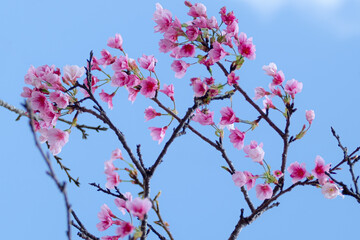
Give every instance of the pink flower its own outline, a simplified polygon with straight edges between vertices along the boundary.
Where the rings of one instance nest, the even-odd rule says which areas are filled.
[[[192,82],[193,90],[195,94],[196,97],[201,97],[205,95],[208,89],[208,86],[204,83],[198,78],[196,80]]]
[[[337,197],[338,195],[342,196],[342,195],[338,186],[334,183],[326,182],[322,187],[322,194],[323,194],[325,198],[329,199],[333,199]]]
[[[21,94],[22,97],[26,98],[30,98],[32,94],[32,92],[33,90],[27,87],[23,87],[23,92]]]
[[[174,49],[177,45],[175,42],[168,39],[161,39],[159,42],[159,48],[160,46],[159,51],[165,53],[166,53]]]
[[[62,91],[54,91],[56,92],[51,92],[49,96],[50,101],[55,102],[57,106],[58,107],[64,109],[68,106],[69,102],[69,97],[61,92]]]
[[[256,187],[256,195],[258,199],[264,201],[262,200],[269,199],[272,197],[273,191],[269,184],[258,184]]]
[[[96,226],[99,231],[103,231],[107,229],[113,224],[112,217],[115,217],[115,215],[114,215],[106,204],[105,204],[101,207],[101,211],[98,213],[98,217],[100,221]]]
[[[138,93],[140,90],[138,90],[133,88],[129,88],[127,89],[129,94],[128,96],[128,100],[132,102],[132,103],[134,102],[136,98]]]
[[[122,51],[123,51],[123,46],[122,48],[123,41],[122,36],[119,34],[115,34],[115,37],[110,37],[107,42],[107,46],[111,47],[112,48],[118,49]]]
[[[265,109],[270,109],[268,108],[276,109],[276,108],[273,104],[271,99],[266,96],[265,95],[265,99],[263,101],[263,105]]]
[[[60,153],[63,147],[68,141],[69,137],[69,133],[67,131],[63,131],[59,129],[55,128],[52,128],[48,129],[42,129],[41,134],[40,141],[43,142],[47,141],[50,147],[49,148],[50,152],[54,155],[56,155]]]
[[[133,232],[135,228],[132,224],[128,222],[122,221],[120,226],[116,229],[116,233],[120,238],[124,238],[125,237]]]
[[[101,100],[107,103],[108,103],[108,107],[109,109],[113,109],[112,97],[113,98],[115,94],[115,92],[111,94],[105,93],[103,89],[102,90],[101,94],[100,92],[99,95]]]
[[[198,36],[200,33],[199,29],[196,27],[191,25],[186,27],[187,31],[186,29],[186,34],[189,40],[192,41],[196,40]]]
[[[227,36],[231,37],[235,37],[236,38],[238,34],[239,30],[238,21],[236,20],[231,23],[232,24],[227,25],[226,30],[226,32],[225,30]]]
[[[111,86],[118,87],[122,87],[128,83],[129,79],[128,74],[122,71],[118,72],[114,72],[116,73],[112,76],[111,81]]]
[[[315,167],[312,171],[312,174],[318,179],[320,184],[323,185],[324,185],[328,178],[329,177],[325,174],[328,173],[329,173],[329,171],[331,164],[329,164],[325,165],[325,163],[324,159],[320,156],[316,156],[315,163]]]
[[[254,100],[257,100],[265,96],[271,94],[264,89],[265,88],[260,87],[256,87],[255,90],[255,95]]]
[[[244,152],[248,155],[244,156],[247,157],[251,158],[254,162],[257,162],[261,164],[262,166],[265,153],[263,150],[263,143],[261,143],[258,145],[256,141],[251,141],[250,145],[246,145],[244,148]]]
[[[264,73],[270,76],[274,76],[273,77],[276,75],[277,71],[277,67],[275,63],[271,62],[269,65],[265,65],[261,68],[266,72]]]
[[[211,18],[207,19],[207,28],[212,29],[219,29],[218,23],[215,17],[213,15]]]
[[[227,81],[228,85],[232,86],[233,84],[237,84],[237,82],[240,78],[239,76],[235,76],[235,72],[231,72],[227,77]]]
[[[226,14],[226,8],[225,6],[221,8],[220,12],[222,21],[227,25],[228,25],[232,24],[235,20],[236,18],[232,10],[231,12],[230,12]]]
[[[101,68],[99,67],[99,63],[96,57],[94,56],[93,56],[91,64],[91,70],[97,70],[101,71]],[[88,66],[89,68],[89,63]]]
[[[194,19],[192,22],[194,26],[201,29],[202,28],[207,28],[207,18],[203,17],[199,17],[199,18]]]
[[[114,165],[113,163],[114,159],[109,159],[111,160],[105,161],[104,166],[104,173],[107,175],[112,174],[112,172],[113,172],[117,169]]]
[[[183,57],[193,57],[195,54],[195,46],[191,44],[187,44],[183,46],[182,46],[180,50],[179,51],[180,58]]]
[[[84,67],[80,67],[76,65],[72,65],[72,66],[67,65],[63,67],[63,75],[62,79],[65,84],[69,85],[69,81],[70,82],[74,85],[78,78],[82,77],[85,72],[85,71]]]
[[[194,17],[194,18],[199,17],[205,17],[205,18],[207,17],[206,13],[206,9],[205,5],[204,5],[201,3],[195,3],[195,5],[191,6],[190,11],[189,10],[188,15]]]
[[[126,83],[127,87],[134,87],[140,85],[141,81],[140,80],[137,76],[138,75],[132,74],[128,76],[128,82]]]
[[[125,210],[128,211],[129,211],[126,207],[126,202],[128,201],[132,201],[132,196],[130,192],[126,192],[124,195],[124,197],[128,200],[120,199],[122,198],[117,198],[114,200],[115,204],[118,208],[123,214],[123,215],[125,214]]]
[[[191,65],[181,60],[173,60],[175,61],[171,64],[171,68],[174,72],[175,70],[175,77],[180,79],[181,78],[185,75],[187,68]]]
[[[228,54],[221,45],[221,44],[215,41],[213,44],[213,48],[209,51],[209,58],[215,63],[219,61],[227,55],[229,55]]]
[[[205,83],[210,86],[210,85],[214,84],[214,80],[216,80],[212,77],[208,78],[205,77],[204,80]]]
[[[157,116],[161,116],[161,113],[156,112],[155,109],[150,106],[149,107],[145,109],[145,117],[146,121],[147,121],[156,117]]]
[[[247,171],[244,171],[244,173],[246,177],[246,181],[247,189],[248,191],[252,189],[254,187],[256,180],[258,177],[259,176],[255,176],[251,173]]]
[[[49,110],[50,104],[47,99],[45,95],[42,93],[38,91],[33,91],[31,95],[30,102],[31,102],[31,106],[34,111],[38,111],[37,110],[41,112],[47,111],[48,108]]]
[[[311,126],[313,119],[314,121],[315,115],[314,110],[306,110],[306,119],[309,123]]]
[[[214,112],[208,111],[208,109],[204,109],[201,111],[200,109],[196,109],[196,113],[192,120],[201,124],[202,125],[210,125],[214,124],[213,119]]]
[[[159,91],[165,94],[169,97],[170,97],[171,100],[174,101],[174,88],[173,84],[167,85],[168,84],[164,84],[163,89]]]
[[[147,56],[144,53],[143,56],[140,58],[138,58],[138,61],[141,67],[152,72],[155,72],[155,70],[154,70],[157,60],[153,55]]]
[[[112,56],[107,50],[103,49],[101,52],[102,58],[98,60],[98,61],[101,66],[102,64],[104,68],[106,65],[110,65],[114,63],[116,58],[117,57],[112,57]]]
[[[248,38],[247,37],[245,33],[240,33],[239,38],[239,42],[238,49],[239,53],[245,57],[246,57],[251,60],[254,60],[256,56],[255,51],[256,51],[255,46],[252,41],[252,37]]]
[[[165,133],[168,127],[166,126],[162,128],[150,127],[149,128],[151,132],[150,134],[152,138],[154,141],[158,141],[158,145],[159,144],[163,141],[164,136],[165,138]]]
[[[239,122],[239,120],[235,115],[234,111],[229,107],[224,107],[220,110],[221,116],[220,124],[223,125],[228,125],[232,124],[236,122]]]
[[[145,79],[141,81],[141,88],[140,93],[146,97],[149,98],[153,98],[155,95],[158,88],[158,81],[150,76]]]
[[[230,141],[233,145],[234,147],[240,150],[243,148],[244,144],[245,132],[242,132],[236,128],[234,130],[230,130],[231,134],[229,135]]]
[[[305,164],[306,163],[302,163],[301,166],[297,161],[291,164],[290,165],[287,170],[289,171],[290,175],[291,179],[292,177],[292,182],[295,183],[301,180],[306,177],[308,177],[311,175],[306,171]]]
[[[122,159],[123,161],[123,158],[121,150],[118,148],[116,148],[116,149],[112,151],[111,155],[111,159],[113,160],[118,159]]]
[[[157,32],[166,32],[171,25],[172,21],[172,15],[170,11],[166,9],[163,9],[161,5],[158,3],[156,3],[156,10],[154,14],[153,15],[153,19],[157,24],[158,25],[154,27],[156,33]]]
[[[279,170],[275,170],[274,172],[273,170],[273,175],[277,178],[279,178],[283,176],[283,173]]]
[[[281,71],[277,72],[273,77],[273,82],[272,80],[273,85],[281,85],[285,79],[284,73]]]
[[[236,186],[241,187],[245,185],[247,181],[246,175],[242,172],[240,171],[236,171],[232,176],[232,180],[233,180]]]
[[[106,185],[105,183],[106,188],[110,189],[114,189],[114,187],[118,185],[121,181],[120,177],[118,173],[114,171],[113,171],[106,175],[107,179]]]
[[[288,93],[294,100],[295,94],[296,94],[301,92],[302,90],[303,84],[294,79],[292,79],[288,81],[287,82],[284,89],[286,93]]]
[[[152,204],[150,200],[146,198],[145,199],[137,198],[136,198],[132,201],[127,201],[126,204],[126,208],[130,211],[132,215],[137,217],[141,220],[143,219],[145,214],[149,211],[152,206]]]
[[[119,72],[123,70],[130,70],[129,64],[128,61],[128,56],[126,55],[127,56],[122,56],[118,57],[112,65],[112,69],[116,72]]]

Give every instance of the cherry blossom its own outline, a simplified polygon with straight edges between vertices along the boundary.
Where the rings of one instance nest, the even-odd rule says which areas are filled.
[[[193,89],[196,97],[201,97],[205,95],[208,89],[208,86],[198,78],[196,78],[195,81],[192,82]]]
[[[255,46],[252,41],[252,37],[249,38],[248,39],[246,34],[242,32],[239,36],[238,47],[239,54],[240,53],[245,57],[246,57],[251,60],[254,60],[256,56],[255,50],[256,52]]]
[[[61,92],[62,91],[54,91],[56,92],[51,92],[49,96],[50,101],[55,102],[58,108],[63,108],[63,109],[67,107],[69,103],[69,97]]]
[[[309,123],[311,125],[313,120],[315,119],[315,115],[314,110],[306,110],[306,119]]]
[[[55,128],[51,128],[49,129],[43,129],[39,132],[41,133],[40,141],[43,142],[47,141],[50,147],[49,148],[50,152],[54,155],[56,155],[60,153],[64,145],[68,142],[69,136],[69,135],[68,131],[63,131],[59,129]]]
[[[112,48],[119,49],[119,50],[123,51],[123,46],[122,48],[123,41],[122,36],[119,34],[115,34],[115,37],[110,37],[107,42],[107,45]]]
[[[205,5],[204,5],[201,3],[195,3],[194,5],[190,7],[190,12],[189,10],[188,15],[193,17],[195,18],[199,17],[203,17],[205,18],[207,17],[206,13],[206,9]]]
[[[101,207],[101,211],[98,213],[98,217],[100,221],[96,226],[99,231],[103,231],[107,229],[113,224],[112,217],[115,217],[115,215],[114,215],[106,204],[105,204]]]
[[[277,178],[279,178],[283,176],[283,173],[279,170],[275,170],[274,172],[273,170],[273,175]]]
[[[112,97],[113,98],[115,94],[116,93],[109,94],[105,92],[104,92],[103,88],[100,94],[99,92],[100,99],[105,102],[108,103],[108,107],[109,109],[113,109]]]
[[[150,106],[149,107],[145,109],[145,117],[146,121],[150,120],[156,117],[157,116],[161,116],[161,113],[156,112],[156,110]]]
[[[227,55],[229,54],[224,50],[224,49],[219,42],[215,42],[213,43],[213,47],[209,52],[209,58],[215,63],[219,61]]]
[[[165,83],[162,90],[158,90],[161,92],[165,94],[169,97],[170,97],[171,100],[174,101],[174,88],[173,84],[168,85],[166,84]]]
[[[151,136],[154,141],[158,141],[158,145],[159,144],[163,141],[164,136],[165,138],[165,133],[168,127],[166,126],[162,128],[150,127],[149,128],[151,132],[150,133]]]
[[[248,155],[244,156],[247,157],[251,158],[254,162],[257,162],[261,164],[262,166],[265,153],[263,150],[263,143],[261,143],[258,145],[256,141],[251,141],[250,145],[246,145],[243,150]]]
[[[261,68],[266,72],[264,73],[270,76],[274,76],[273,77],[276,75],[277,71],[277,67],[275,63],[271,62],[269,65],[265,65]]]
[[[256,87],[255,90],[255,95],[254,100],[257,100],[265,96],[271,94],[264,89],[265,88],[260,87]]]
[[[120,238],[124,238],[125,237],[133,232],[135,228],[131,223],[123,221],[124,222],[121,222],[120,226],[116,229],[116,233]]]
[[[233,11],[232,11],[228,13],[226,13],[226,7],[224,7],[226,6],[222,7],[219,13],[221,14],[221,18],[223,22],[227,25],[229,25],[233,23],[236,19],[235,15],[234,15]]]
[[[295,94],[296,94],[301,92],[302,90],[303,84],[294,79],[288,80],[284,88],[285,92],[288,93],[294,100]]]
[[[340,192],[340,190],[338,186],[335,183],[327,182],[322,186],[322,190],[321,191],[325,198],[329,199],[333,199],[337,197],[338,195],[343,196]]]
[[[128,200],[120,199],[122,198],[117,198],[114,200],[115,204],[118,208],[123,214],[123,215],[125,214],[125,210],[128,211],[129,211],[126,206],[126,201],[132,201],[132,196],[130,192],[126,192],[124,195],[124,197]]]
[[[236,128],[234,130],[230,130],[231,134],[229,135],[230,141],[233,145],[234,147],[240,150],[243,148],[244,144],[245,132],[242,132]]]
[[[116,59],[112,65],[112,69],[116,72],[119,72],[123,70],[130,70],[128,58],[127,54],[124,56],[120,56]]]
[[[246,176],[243,172],[239,171],[236,171],[232,176],[232,180],[233,180],[236,186],[241,187],[245,185],[247,181],[247,177]]]
[[[227,81],[228,85],[232,86],[233,84],[237,84],[237,81],[241,78],[238,76],[236,76],[234,71],[230,73],[227,77]]]
[[[223,125],[229,125],[240,121],[239,118],[236,117],[234,111],[229,107],[224,107],[220,110],[221,116],[220,124]]]
[[[155,72],[155,70],[154,70],[157,60],[153,55],[148,56],[144,54],[143,54],[141,58],[138,58],[138,61],[141,67],[152,72]]]
[[[107,177],[107,181],[105,185],[106,187],[106,188],[110,189],[114,189],[114,187],[118,185],[121,181],[120,177],[118,173],[114,171],[108,173],[106,177]]]
[[[121,150],[118,148],[116,148],[116,149],[112,151],[111,155],[111,159],[113,160],[118,159],[122,159],[123,161],[123,158]]]
[[[98,61],[101,66],[102,64],[104,68],[106,65],[110,65],[114,63],[116,58],[117,57],[113,57],[107,50],[103,49],[101,52],[102,58],[98,60]]]
[[[320,184],[323,185],[324,185],[328,178],[329,177],[325,174],[329,172],[329,171],[331,164],[329,164],[325,165],[325,163],[324,159],[320,156],[316,156],[315,163],[315,167],[312,171],[312,174],[318,179]]]
[[[258,177],[257,175],[255,176],[251,173],[247,171],[244,171],[244,173],[246,177],[246,183],[247,189],[248,191],[252,189],[254,187],[256,180]]]
[[[287,170],[289,171],[290,175],[291,179],[292,177],[292,182],[295,183],[301,180],[306,177],[308,177],[311,175],[306,171],[305,164],[306,163],[302,163],[301,166],[297,161],[291,164],[290,165]]]
[[[190,25],[191,26],[187,26],[186,29],[186,34],[189,40],[192,41],[196,40],[200,33],[201,33],[197,27]]]
[[[74,85],[78,78],[82,77],[85,72],[85,71],[84,67],[80,67],[76,65],[72,65],[72,66],[67,65],[63,67],[63,75],[62,79],[65,84],[69,85],[69,81],[72,85]]]
[[[196,111],[195,115],[192,119],[192,120],[201,124],[202,125],[210,125],[214,124],[213,119],[214,112],[212,112],[207,109],[199,110],[201,109],[196,109]]]
[[[174,72],[175,70],[175,77],[180,79],[181,78],[185,75],[187,68],[191,65],[181,60],[176,60],[171,64],[171,68]]]
[[[142,220],[145,214],[149,211],[152,206],[152,204],[150,200],[146,198],[145,199],[137,198],[133,199],[135,200],[130,201],[126,201],[126,208],[130,211],[132,215],[137,217],[141,220]]]
[[[156,33],[157,32],[166,32],[171,25],[172,21],[172,15],[170,11],[166,9],[162,9],[164,8],[158,3],[156,3],[156,10],[154,14],[153,15],[153,19],[157,24],[154,28]]]
[[[278,72],[274,74],[272,83],[274,84],[272,85],[281,85],[285,79],[284,73],[282,71],[278,71]]]
[[[121,87],[125,86],[128,82],[129,81],[129,77],[128,74],[122,71],[118,72],[115,72],[111,79],[111,86],[117,87]]]
[[[113,163],[114,159],[109,159],[111,160],[105,161],[104,166],[104,173],[107,175],[112,174],[112,172],[113,172],[117,169],[114,165]]]
[[[187,45],[183,45],[179,51],[179,54],[180,58],[183,57],[193,57],[195,54],[195,46],[191,44],[185,44]]]
[[[256,195],[258,199],[264,201],[262,200],[269,199],[272,197],[273,191],[269,184],[258,184],[255,189],[256,189]]]
[[[158,81],[155,79],[149,76],[141,82],[141,88],[140,93],[146,97],[149,98],[153,98],[155,95],[158,88]]]

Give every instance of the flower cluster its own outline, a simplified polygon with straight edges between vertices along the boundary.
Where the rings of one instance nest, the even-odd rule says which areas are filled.
[[[104,240],[111,239],[113,240],[126,237],[133,232],[135,228],[131,222],[127,222],[116,216],[112,212],[108,206],[105,204],[101,207],[101,211],[97,214],[100,221],[96,226],[99,231],[104,231],[113,225],[117,225],[116,234],[115,236],[105,236],[100,239]],[[122,213],[125,214],[125,211],[141,220],[143,219],[145,214],[151,209],[152,205],[151,201],[147,198],[145,199],[137,198],[133,199],[131,193],[128,192],[123,195],[125,199],[117,198],[115,200],[115,204]]]
[[[32,88],[24,87],[21,96],[27,98],[33,112],[36,116],[33,122],[35,127],[35,130],[40,132],[40,142],[47,142],[50,150],[53,155],[57,155],[61,152],[62,148],[68,141],[69,135],[69,131],[65,131],[55,128],[58,118],[63,114],[67,112],[69,103],[73,101],[72,95],[66,91],[64,84],[67,85],[75,83],[84,73],[84,69],[77,66],[64,66],[62,77],[60,69],[53,66],[44,65],[36,68],[31,66],[24,78],[26,84],[32,85]]]

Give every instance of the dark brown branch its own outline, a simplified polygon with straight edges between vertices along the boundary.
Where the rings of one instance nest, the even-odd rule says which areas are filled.
[[[113,193],[110,189],[106,188],[106,189],[101,188],[100,184],[92,183],[90,183],[88,184],[97,188],[97,191],[100,191],[107,194],[115,197],[120,198],[124,200],[127,200],[125,196],[119,192],[117,188],[117,194]]]
[[[158,232],[156,230],[153,226],[152,228],[152,225],[148,223],[148,225],[152,232],[153,230],[154,234],[156,234],[160,240],[165,240],[167,239]]]
[[[86,240],[100,240],[100,238],[98,238],[90,233],[89,233],[80,220],[74,211],[72,209],[71,213],[77,223],[77,224],[72,221],[71,224],[81,232],[78,232],[77,234],[78,236]]]

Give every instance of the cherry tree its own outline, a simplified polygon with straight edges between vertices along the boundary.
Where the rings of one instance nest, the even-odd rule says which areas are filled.
[[[219,16],[208,16],[205,4],[185,2],[187,20],[182,22],[168,10],[158,3],[153,18],[155,24],[154,31],[163,36],[159,43],[159,51],[170,56],[172,60],[171,68],[175,77],[188,87],[192,97],[185,102],[192,103],[181,110],[178,106],[182,100],[173,83],[159,73],[155,55],[130,56],[125,48],[126,39],[119,34],[109,37],[103,51],[94,54],[91,50],[85,66],[67,65],[60,68],[53,65],[31,66],[24,78],[26,84],[21,95],[26,99],[25,110],[20,110],[0,100],[0,105],[29,119],[35,143],[48,167],[48,173],[64,197],[67,215],[67,237],[71,240],[74,227],[81,239],[99,239],[99,233],[90,232],[72,207],[66,189],[67,184],[80,185],[80,180],[74,177],[60,157],[63,149],[73,141],[72,132],[79,130],[85,140],[91,131],[102,133],[107,130],[115,136],[120,146],[108,154],[109,159],[104,160],[104,183],[90,183],[96,191],[111,196],[117,208],[110,208],[108,203],[103,203],[96,212],[98,217],[97,229],[103,232],[101,239],[110,240],[122,238],[137,239],[175,239],[171,231],[172,226],[163,216],[164,209],[160,212],[161,192],[151,192],[152,179],[167,160],[167,153],[173,148],[182,148],[175,142],[192,134],[197,137],[194,141],[203,143],[216,152],[220,161],[210,163],[218,165],[242,194],[244,205],[234,211],[238,217],[237,221],[227,223],[233,225],[233,231],[223,234],[229,239],[237,239],[241,231],[269,210],[279,206],[282,197],[290,192],[296,192],[300,187],[315,188],[327,199],[347,196],[360,203],[360,194],[355,166],[359,159],[357,153],[360,147],[349,150],[343,145],[339,136],[332,127],[331,131],[344,158],[331,163],[319,154],[313,158],[313,165],[307,166],[303,160],[292,160],[288,154],[290,147],[300,141],[306,141],[306,135],[311,133],[311,127],[315,119],[315,110],[307,110],[299,113],[297,97],[305,88],[304,84],[292,77],[286,77],[286,71],[273,62],[265,63],[262,68],[267,83],[261,86],[254,82],[253,92],[246,91],[242,86],[241,72],[248,62],[256,59],[255,40],[240,30],[238,20],[233,12],[224,7],[219,10]],[[143,152],[142,140],[134,147],[129,144],[126,135],[127,128],[116,123],[109,112],[121,109],[120,101],[136,102],[140,98],[150,106],[135,110],[143,112],[145,124],[150,124],[143,137],[148,136],[158,143],[157,156],[150,160]],[[263,125],[269,126],[281,141],[281,158],[267,159],[267,151],[272,151],[255,133]],[[60,181],[54,170],[54,161],[66,173],[69,183]],[[82,115],[96,119],[99,125],[79,121]],[[251,162],[255,167],[248,169],[238,161],[239,156],[245,161]],[[303,122],[301,129],[290,129],[291,122]],[[126,182],[133,184],[137,190],[132,192],[126,190]],[[350,180],[337,177],[337,172],[346,172]],[[202,69],[200,74],[191,74],[190,69]],[[230,156],[229,151],[237,151],[237,157]],[[256,116],[247,114],[253,110]],[[120,92],[127,93],[126,99]],[[245,104],[247,109],[239,108]]]

